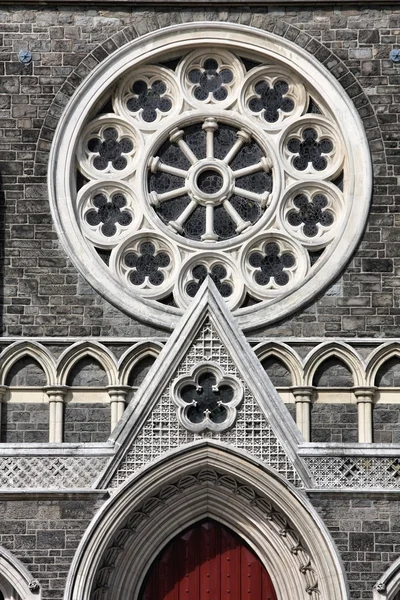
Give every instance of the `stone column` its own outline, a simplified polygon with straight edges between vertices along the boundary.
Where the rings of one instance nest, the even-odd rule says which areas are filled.
[[[132,388],[129,386],[108,386],[108,392],[110,397],[111,415],[111,430],[112,432],[121,418],[124,412],[126,404],[126,398],[128,393]]]
[[[44,388],[49,398],[49,442],[54,443],[63,443],[64,423],[64,398],[68,389],[66,386],[49,386]]]
[[[358,410],[358,443],[372,443],[373,439],[372,407],[376,389],[375,387],[363,388],[353,388],[353,391],[356,398]]]
[[[291,388],[291,391],[295,398],[296,412],[296,422],[306,442],[309,442],[311,438],[311,407],[314,388],[312,387],[300,386]]]
[[[2,408],[2,403],[4,399],[6,393],[8,389],[8,387],[6,386],[0,385],[0,442],[2,442],[3,441],[1,435],[1,426]]]

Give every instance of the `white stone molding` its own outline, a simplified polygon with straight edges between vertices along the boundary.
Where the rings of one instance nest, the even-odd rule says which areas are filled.
[[[120,384],[124,386],[128,384],[129,376],[134,366],[140,361],[147,356],[157,358],[163,348],[163,344],[149,340],[150,341],[139,342],[125,351],[118,362],[118,375]]]
[[[314,181],[309,181],[305,187],[303,182],[293,184],[287,190],[280,205],[279,217],[282,229],[305,247],[311,251],[322,249],[338,234],[343,225],[342,220],[344,216],[343,195],[337,187],[333,184],[328,182]],[[332,217],[333,222],[324,223],[318,223],[315,237],[308,237],[305,232],[305,227],[304,223],[291,225],[289,221],[290,214],[296,209],[296,200],[303,198],[310,203],[315,203],[322,202],[325,210]]]
[[[142,150],[143,141],[141,136],[137,130],[127,121],[113,114],[108,115],[102,115],[90,122],[82,132],[77,149],[77,159],[83,174],[89,179],[98,179],[104,176],[117,179],[131,174],[135,169]],[[104,140],[108,130],[116,131],[116,141],[129,140],[131,150],[121,155],[127,165],[122,169],[116,169],[113,163],[100,170],[94,169],[94,163],[97,153],[90,151],[89,144],[91,140],[96,139],[100,143]]]
[[[374,586],[373,591],[373,600],[395,600],[400,589],[400,557],[394,561],[377,582]]]
[[[393,357],[396,357],[400,359],[400,342],[391,342],[385,343],[377,347],[369,356],[366,365],[366,385],[371,386],[375,386],[375,379],[378,371],[385,362]]]
[[[306,103],[309,101],[305,87],[296,77],[293,77],[293,72],[282,65],[276,66],[270,65],[268,66],[263,66],[252,69],[246,76],[240,91],[239,102],[243,112],[247,110],[248,103],[259,98],[259,94],[255,88],[257,84],[260,80],[266,82],[271,89],[283,78],[288,86],[288,90],[285,94],[284,98],[289,98],[293,104],[293,108],[287,112],[280,110],[277,116],[276,122],[268,122],[268,128],[281,130],[282,122],[288,123],[300,117],[306,108]],[[265,107],[258,110],[254,110],[254,115],[259,121],[260,127],[266,127],[266,122],[264,117]]]
[[[133,231],[137,230],[142,223],[143,217],[136,199],[134,193],[128,185],[122,181],[109,180],[108,179],[88,183],[79,190],[77,197],[77,208],[82,226],[84,228],[86,237],[91,240],[96,247],[102,249],[111,249]],[[107,203],[114,203],[119,207],[121,207],[122,215],[126,217],[126,222],[115,222],[115,235],[106,235],[103,225],[98,217],[99,208]],[[88,216],[94,216],[93,223],[88,222]]]
[[[209,277],[203,284],[194,301],[173,333],[136,393],[134,402],[129,405],[110,438],[116,445],[116,456],[101,481],[102,486],[117,486],[132,473],[165,452],[193,441],[195,435],[216,437],[229,444],[246,449],[276,468],[297,485],[309,481],[308,474],[297,457],[297,445],[303,441],[302,435],[293,420],[288,419],[287,410],[243,334],[238,328],[212,281]],[[245,398],[238,412],[238,426],[224,432],[195,434],[184,429],[177,420],[175,408],[170,398],[170,385],[177,375],[187,375],[196,363],[212,361],[218,364],[223,371],[238,378],[245,388]],[[251,422],[256,423],[261,435],[257,439],[247,435],[246,430]]]
[[[69,373],[73,366],[81,359],[87,356],[91,357],[100,363],[106,371],[110,385],[118,385],[117,364],[115,358],[108,348],[101,344],[93,341],[87,341],[78,342],[69,347],[61,354],[57,363],[57,380],[60,385],[66,385]]]
[[[336,548],[324,524],[309,501],[275,473],[257,461],[235,450],[229,450],[210,440],[203,440],[163,458],[125,483],[100,509],[85,534],[76,553],[67,579],[64,600],[115,600],[119,597],[137,598],[148,568],[163,546],[183,529],[204,518],[214,518],[229,527],[244,539],[258,556],[271,576],[278,597],[283,600],[303,600],[306,596],[314,600],[345,600],[348,596],[343,568]]]
[[[328,138],[333,144],[333,149],[323,155],[327,162],[327,176],[333,177],[339,174],[345,158],[344,153],[344,146],[338,134],[338,130],[333,124],[331,120],[318,115],[304,115],[286,129],[284,136],[280,139],[281,150],[281,154],[286,162],[288,171],[293,178],[306,180],[311,178],[311,181],[321,179],[321,172],[314,167],[310,160],[306,169],[299,172],[294,166],[294,160],[297,155],[289,150],[288,143],[292,140],[296,140],[300,143],[304,137],[305,132],[311,128],[316,132],[318,140]]]
[[[315,390],[313,387],[308,387],[301,386],[297,387],[292,387],[291,391],[295,399],[296,411],[296,422],[306,442],[311,441],[311,407]]]
[[[178,249],[162,234],[148,229],[143,229],[131,236],[112,250],[110,257],[110,268],[115,271],[128,288],[132,277],[136,274],[134,264],[143,257],[144,252],[143,248],[151,248],[149,250],[151,257],[156,259],[161,257],[156,276],[162,277],[162,283],[155,283],[149,275],[143,276],[143,280],[135,285],[144,297],[157,299],[163,297],[171,291],[178,275],[178,267],[180,260]],[[132,262],[132,257],[135,262]]]
[[[25,565],[17,558],[13,554],[0,546],[0,588],[3,593],[5,600],[41,600],[41,587],[37,580],[34,579]]]
[[[41,367],[42,367],[46,377],[48,386],[56,383],[56,369],[55,362],[50,352],[41,344],[35,341],[18,341],[11,344],[6,348],[3,351],[0,356],[0,384],[4,385],[8,372],[14,363],[25,356],[29,356],[38,362]]]
[[[293,386],[301,386],[303,383],[303,368],[301,359],[297,352],[287,344],[277,341],[270,341],[266,343],[262,342],[254,346],[254,351],[260,362],[261,362],[268,357],[276,357],[282,362],[289,371],[291,376]]]
[[[45,391],[49,399],[49,443],[63,443],[64,427],[64,399],[69,387],[65,386],[49,386],[44,388]]]
[[[206,48],[201,48],[186,56],[181,62],[177,70],[177,76],[184,94],[188,103],[194,104],[203,110],[205,104],[213,107],[222,108],[227,108],[232,106],[236,99],[240,89],[245,74],[245,70],[242,62],[233,53],[223,49],[215,48],[214,47],[210,57],[210,51]],[[203,72],[207,65],[205,64],[210,58],[217,63],[217,72],[229,69],[232,73],[232,77],[224,85],[226,95],[226,99],[216,100],[211,90],[202,101],[196,98],[195,89],[199,87],[198,82],[194,83],[190,78],[191,71]]]
[[[154,130],[160,127],[161,122],[167,118],[169,119],[179,113],[181,108],[182,100],[179,93],[179,84],[177,78],[169,69],[158,66],[145,65],[144,67],[132,69],[120,82],[114,93],[112,98],[115,111],[137,126],[139,130]],[[143,108],[133,107],[130,111],[129,102],[137,103],[141,89],[135,93],[134,86],[139,83],[141,85],[146,84],[149,89],[154,89],[154,87],[162,83],[165,88],[160,97],[170,105],[169,110],[160,110],[160,108],[155,108],[156,116],[154,121],[146,121]]]
[[[358,411],[358,441],[361,443],[373,443],[373,424],[372,415],[373,403],[376,392],[376,388],[370,387],[362,387],[360,388],[353,388],[353,392],[356,398]]]
[[[121,418],[124,412],[126,404],[126,399],[128,394],[131,389],[129,386],[117,386],[113,387],[107,387],[110,398],[111,418],[111,432],[112,432]]]
[[[346,343],[342,342],[334,342],[328,341],[319,345],[310,352],[306,357],[304,361],[304,386],[312,386],[315,373],[319,366],[328,358],[335,357],[341,360],[349,369],[352,374],[354,386],[361,387],[366,385],[365,380],[365,370],[363,362],[358,353],[350,346]]]
[[[205,431],[221,432],[232,426],[236,419],[238,407],[243,400],[244,390],[242,385],[238,378],[227,374],[215,363],[209,361],[196,363],[189,374],[180,376],[174,380],[171,386],[171,398],[176,405],[178,418],[187,430],[197,433],[201,433]],[[222,415],[222,419],[214,419],[212,410],[210,411],[208,406],[196,419],[190,418],[190,411],[197,408],[198,404],[196,397],[196,393],[202,393],[204,390],[201,384],[201,375],[211,374],[214,378],[215,383],[212,387],[212,391],[217,396],[224,386],[232,389],[232,396],[229,401],[224,401],[218,400],[216,409],[220,408],[226,413]],[[191,396],[191,401],[189,404],[183,397],[184,390],[189,386],[192,388]]]
[[[54,221],[65,249],[81,273],[100,294],[127,314],[156,326],[173,330],[188,304],[184,265],[195,265],[196,259],[219,255],[218,271],[230,270],[225,283],[234,289],[224,294],[242,329],[250,330],[284,318],[312,300],[342,271],[360,240],[368,213],[371,189],[371,163],[366,136],[357,111],[338,81],[314,56],[290,41],[268,32],[238,24],[206,22],[167,27],[145,35],[122,46],[93,69],[71,99],[55,133],[49,164],[49,194]],[[77,193],[74,171],[77,159],[81,173],[96,182],[108,181],[107,203],[112,204],[112,182],[129,186],[140,223],[132,216],[132,227],[124,215],[107,237],[92,207],[90,222],[82,226],[82,216],[92,201],[85,196],[80,214],[77,205],[87,190]],[[165,260],[160,263],[154,253],[147,262],[146,284],[120,266],[125,256],[121,245],[137,242],[142,230],[173,245],[174,252],[169,252],[169,273]],[[272,252],[272,258],[285,273],[276,286],[275,277],[262,272],[264,242],[273,234],[279,247]],[[303,222],[299,211],[296,217],[296,197],[293,192],[326,213],[310,232]],[[230,200],[240,187],[243,198],[256,203],[260,214],[252,220],[239,214]],[[160,161],[161,148],[166,142],[183,151],[189,164],[183,168]],[[206,134],[206,157],[200,157],[185,141],[189,129],[197,124]],[[241,147],[250,143],[257,149],[259,162],[234,169],[231,162]],[[149,176],[165,175],[185,181],[180,188],[161,190],[149,189]],[[263,174],[271,178],[262,190],[243,189],[235,179],[243,178],[244,174]],[[223,209],[235,225],[226,238],[215,231],[216,210]],[[308,135],[315,137],[321,155],[319,164],[300,156]],[[207,170],[217,174],[221,186],[214,192],[201,190],[198,177]],[[214,155],[215,137],[222,126],[231,148],[223,159]],[[261,97],[268,87],[281,98],[281,106],[270,116]],[[204,226],[197,238],[182,234],[182,227],[194,210],[200,207],[194,229]],[[160,205],[174,197],[176,189],[181,203],[176,213],[161,217]],[[146,90],[158,99],[150,119],[143,99]],[[115,113],[92,117],[106,99],[111,99]],[[176,70],[157,65],[161,56],[180,60]],[[208,89],[200,83],[208,68],[218,87]],[[106,265],[95,249],[112,248],[111,261]],[[161,270],[152,288],[147,270]],[[260,66],[246,69],[243,59],[260,62]],[[246,254],[238,257],[243,247],[256,256],[250,263]],[[111,156],[115,145],[117,159],[100,160],[104,153]],[[246,302],[247,295],[260,301],[252,305]],[[343,170],[343,186],[334,183]],[[309,111],[311,99],[319,108]],[[180,274],[174,283],[173,269]],[[164,288],[154,289],[162,279]],[[170,305],[170,292],[176,305]],[[278,251],[286,253],[284,261]]]

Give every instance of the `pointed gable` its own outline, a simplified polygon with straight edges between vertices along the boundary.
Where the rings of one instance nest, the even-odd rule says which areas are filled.
[[[297,427],[290,417],[283,403],[248,343],[236,324],[210,278],[204,284],[148,374],[112,436],[117,448],[115,457],[101,481],[102,485],[116,487],[147,464],[173,450],[206,438],[244,451],[276,470],[290,482],[300,486],[308,481],[308,474],[297,454],[297,446],[303,439]],[[235,389],[235,394],[231,391],[228,404],[222,404],[223,416],[230,415],[227,427],[220,423],[203,428],[197,424],[193,425],[183,416],[188,413],[185,401],[177,398],[178,390],[186,385],[186,389],[200,390],[198,376],[207,371],[220,382],[222,387]]]

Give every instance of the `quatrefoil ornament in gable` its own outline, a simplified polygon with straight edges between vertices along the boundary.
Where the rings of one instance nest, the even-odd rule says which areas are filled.
[[[171,389],[171,396],[177,408],[177,415],[179,420],[185,428],[192,432],[199,433],[206,431],[221,432],[232,426],[236,420],[237,410],[243,398],[243,386],[236,377],[224,374],[218,365],[211,362],[196,364],[190,374],[180,377],[173,382]]]

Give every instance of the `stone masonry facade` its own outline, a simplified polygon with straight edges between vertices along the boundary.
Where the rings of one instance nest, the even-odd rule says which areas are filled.
[[[87,284],[66,255],[53,228],[47,195],[47,164],[54,131],[68,101],[81,82],[106,57],[131,40],[161,27],[193,21],[227,21],[257,27],[288,39],[316,57],[334,75],[355,104],[365,128],[373,160],[374,184],[369,221],[361,243],[341,277],[312,303],[294,316],[252,334],[252,345],[265,338],[303,338],[304,357],[312,347],[306,340],[400,339],[400,64],[389,60],[389,51],[400,46],[400,6],[368,3],[363,6],[296,6],[260,8],[205,9],[188,7],[148,10],[117,6],[39,6],[0,5],[0,259],[4,280],[0,290],[2,348],[25,338],[58,338],[53,350],[58,357],[64,349],[59,338],[71,339],[71,343],[84,339],[113,338],[109,345],[117,360],[127,348],[114,340],[122,335],[137,340],[167,339],[166,333],[132,319],[107,302]],[[79,542],[108,493],[8,494],[0,492],[0,545],[20,559],[40,583],[44,600],[62,600],[68,571]],[[399,492],[391,494],[358,492],[328,493],[312,492],[309,497],[330,531],[343,561],[352,600],[371,600],[373,586],[391,564],[400,557]],[[21,403],[4,405],[1,417],[2,443],[46,443],[48,439],[48,405]],[[110,406],[100,402],[67,404],[65,408],[65,442],[77,444],[107,441],[110,428]],[[334,404],[314,404],[311,414],[312,442],[357,443],[357,405]],[[400,444],[400,403],[382,404],[374,408],[374,442]],[[313,386],[350,388],[356,385],[342,363],[334,361],[318,374]],[[102,387],[109,385],[106,377],[84,364],[67,385],[89,388],[100,378]],[[276,388],[293,386],[286,366],[268,359],[264,365]],[[6,386],[45,386],[42,376],[33,365],[25,379],[17,372],[10,374]],[[380,375],[383,386],[400,388],[396,370]],[[30,49],[34,58],[27,66],[17,60],[20,49]],[[291,404],[288,411],[295,419],[295,407]],[[365,356],[374,349],[372,345],[364,350]],[[137,372],[134,386],[143,378]]]
[[[65,105],[77,86],[94,67],[117,48],[141,34],[182,21],[211,20],[231,21],[261,28],[286,37],[316,56],[338,79],[357,107],[367,133],[374,162],[374,194],[368,226],[361,245],[342,277],[322,296],[299,314],[260,333],[270,336],[395,337],[400,334],[400,249],[398,229],[399,177],[399,117],[400,67],[389,60],[389,52],[399,41],[400,13],[396,6],[381,8],[372,4],[364,8],[285,8],[264,10],[201,10],[189,9],[145,12],[132,9],[54,8],[35,9],[14,7],[0,9],[1,26],[0,140],[1,204],[5,207],[1,228],[4,275],[2,333],[8,336],[83,336],[116,335],[149,336],[157,334],[151,328],[135,322],[107,303],[82,280],[60,246],[49,213],[46,184],[48,155],[54,130]],[[18,50],[27,48],[33,52],[33,62],[25,66],[18,61]]]

